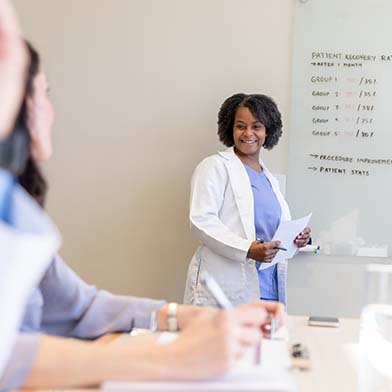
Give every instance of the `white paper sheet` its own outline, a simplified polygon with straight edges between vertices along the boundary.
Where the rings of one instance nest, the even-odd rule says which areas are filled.
[[[208,391],[212,392],[221,391],[243,392],[254,391],[260,392],[265,391],[274,392],[297,391],[297,386],[291,368],[291,362],[286,341],[263,339],[261,353],[261,365],[253,365],[254,357],[254,350],[245,356],[224,376],[220,378],[206,381],[181,382],[108,382],[103,384],[101,388],[103,392],[148,392],[179,391],[183,392]],[[169,343],[176,338],[176,334],[170,333],[162,333],[158,341],[163,344]]]
[[[3,370],[8,358],[24,312],[26,303],[32,290],[38,283],[52,259],[60,244],[60,237],[55,227],[47,216],[31,198],[20,187],[16,186],[12,202],[14,227],[9,226],[0,221],[0,313],[1,317],[0,328],[0,376]]]
[[[312,213],[311,213],[304,217],[294,220],[282,222],[279,226],[272,240],[273,241],[281,241],[281,246],[288,250],[286,251],[279,250],[272,262],[268,263],[261,263],[259,269],[260,270],[268,268],[279,262],[283,260],[291,259],[298,251],[298,247],[293,243],[297,235],[308,226]]]

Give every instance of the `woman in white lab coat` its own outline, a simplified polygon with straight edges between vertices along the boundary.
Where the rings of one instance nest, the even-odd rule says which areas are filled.
[[[185,303],[201,305],[215,305],[214,301],[209,294],[199,283],[200,273],[205,270],[212,274],[221,286],[233,304],[245,303],[259,299],[286,302],[287,260],[265,269],[259,270],[260,263],[270,263],[278,251],[279,242],[271,240],[281,221],[291,220],[289,208],[279,188],[278,181],[268,170],[260,158],[260,148],[271,149],[276,145],[282,133],[281,115],[274,101],[265,95],[255,95],[235,94],[224,102],[218,114],[218,136],[229,149],[204,159],[197,167],[192,178],[190,206],[190,224],[200,243],[189,265],[184,299]],[[298,247],[306,246],[310,237],[310,229],[306,228],[294,241]]]

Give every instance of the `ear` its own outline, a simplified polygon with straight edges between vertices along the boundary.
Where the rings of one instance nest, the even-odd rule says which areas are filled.
[[[33,97],[29,96],[28,95],[25,99],[26,115],[25,113],[26,117],[25,119],[30,136],[33,141],[35,139],[33,121],[34,123],[34,112],[35,108],[34,101]]]

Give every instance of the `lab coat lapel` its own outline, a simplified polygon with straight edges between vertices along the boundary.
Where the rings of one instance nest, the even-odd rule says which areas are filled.
[[[249,239],[255,239],[254,212],[254,201],[250,181],[245,168],[240,159],[234,154],[233,148],[230,148],[225,151],[220,153],[226,160],[230,181],[238,209],[239,214],[243,225],[246,236]]]

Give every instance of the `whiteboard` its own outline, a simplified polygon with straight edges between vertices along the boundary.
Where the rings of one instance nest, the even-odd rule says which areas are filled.
[[[390,20],[392,13],[392,0],[295,0],[294,50],[292,80],[292,98],[287,186],[287,197],[295,218],[312,211],[313,241],[321,246],[321,252],[327,255],[337,255],[379,257],[392,256],[392,120],[392,24]]]

